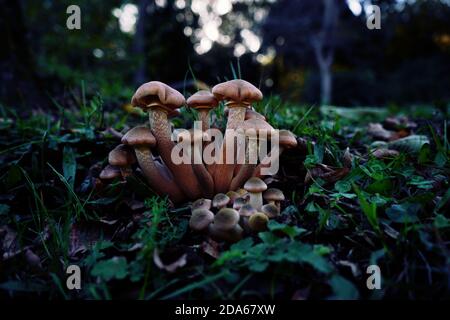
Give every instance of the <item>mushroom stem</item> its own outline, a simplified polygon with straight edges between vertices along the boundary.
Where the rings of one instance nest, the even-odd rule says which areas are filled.
[[[210,198],[213,196],[214,186],[214,181],[211,175],[208,171],[203,162],[202,151],[202,146],[203,140],[198,141],[194,136],[192,146],[193,152],[191,157],[192,161],[192,167],[195,174],[197,178],[204,195],[206,198]],[[195,137],[195,130],[194,131],[194,135]]]
[[[230,108],[228,118],[226,130],[224,140],[220,151],[222,155],[222,159],[224,163],[219,165],[215,167],[214,173],[215,191],[216,193],[229,191],[228,189],[233,178],[235,163],[230,164],[226,163],[227,156],[226,147],[227,144],[234,144],[234,135],[230,133],[230,130],[236,130],[240,123],[242,123],[245,119],[245,112],[249,105],[243,104],[236,104],[235,102],[231,102],[230,107],[233,103],[233,108]]]
[[[203,132],[207,131],[210,127],[209,113],[209,109],[203,108],[198,108],[199,116],[200,120],[202,123],[202,130]]]
[[[173,180],[168,179],[164,173],[160,171],[153,160],[152,154],[149,148],[144,146],[135,146],[135,152],[138,163],[141,169],[143,174],[147,180],[151,188],[161,196],[165,196],[168,195],[171,200],[175,203],[179,203],[185,200],[186,197],[181,190]]]
[[[230,190],[236,190],[242,186],[252,175],[256,167],[256,163],[250,163],[250,156],[254,157],[257,152],[258,148],[257,142],[257,138],[249,136],[248,139],[248,147],[246,150],[246,157],[245,164],[242,165],[237,175],[231,180]]]
[[[158,142],[157,147],[159,154],[173,175],[175,180],[178,184],[183,192],[191,199],[196,199],[201,197],[201,188],[191,166],[183,163],[176,165],[172,162],[171,157],[172,150],[175,144],[171,139],[171,132],[166,110],[162,108],[153,107],[149,112],[150,127]]]
[[[250,205],[254,208],[259,211],[261,208],[263,204],[263,200],[261,192],[249,192],[250,197],[249,202]]]

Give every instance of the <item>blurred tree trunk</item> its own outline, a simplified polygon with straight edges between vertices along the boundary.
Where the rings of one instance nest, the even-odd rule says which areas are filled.
[[[0,0],[0,34],[3,41],[0,56],[0,81],[1,85],[0,92],[0,101],[10,106],[26,105],[28,110],[34,107],[43,107],[43,104],[48,101],[44,94],[44,90],[41,86],[39,79],[37,75],[34,60],[29,48],[28,32],[24,22],[24,18],[22,5],[22,1],[16,1]]]
[[[148,16],[147,9],[150,4],[150,0],[140,0],[138,4],[138,8],[139,12],[138,15],[138,20],[136,26],[136,30],[133,42],[133,51],[134,55],[138,60],[138,64],[134,76],[134,83],[138,86],[146,81],[146,63],[145,46],[146,48],[145,33],[146,19]]]
[[[323,12],[321,29],[311,40],[314,53],[319,68],[320,76],[320,87],[321,91],[320,94],[321,104],[324,105],[331,103],[332,93],[332,77],[331,68],[334,58],[334,31],[337,26],[338,12],[338,5],[336,4],[336,0],[323,0],[324,5]]]

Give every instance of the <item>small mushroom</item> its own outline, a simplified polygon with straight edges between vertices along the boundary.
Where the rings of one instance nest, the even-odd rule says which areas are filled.
[[[175,145],[171,138],[171,128],[167,115],[186,103],[183,95],[174,89],[161,82],[155,81],[151,81],[140,86],[136,91],[132,98],[132,105],[142,108],[144,111],[149,113],[150,126],[152,131],[158,142],[157,149],[164,162],[172,173],[176,182],[184,193],[191,199],[198,199],[201,195],[201,188],[191,165],[183,163],[179,164],[173,163],[171,159],[172,150]]]
[[[133,146],[139,166],[148,183],[153,190],[162,196],[168,195],[171,200],[175,203],[178,203],[185,200],[185,196],[181,190],[172,178],[167,176],[165,172],[154,162],[151,148],[156,146],[157,142],[150,129],[143,126],[138,126],[128,131],[122,138],[121,142],[125,145]]]
[[[270,204],[266,204],[261,207],[261,212],[265,214],[268,218],[274,218],[278,216],[280,212],[277,206],[274,204],[268,203]]]
[[[220,193],[215,195],[212,202],[213,206],[214,207],[220,210],[221,209],[227,206],[230,201],[230,199],[226,194]]]
[[[205,209],[197,209],[192,212],[192,214],[189,223],[190,228],[196,231],[202,231],[207,229],[209,225],[213,222],[214,218],[214,214],[209,210]]]
[[[227,230],[218,229],[216,225],[213,221],[213,223],[209,225],[208,232],[211,238],[216,241],[225,241],[233,243],[238,241],[242,239],[244,234],[244,230],[242,228],[239,224],[234,225],[231,229]]]
[[[229,130],[236,130],[240,124],[245,121],[245,116],[246,110],[250,108],[251,103],[261,100],[263,96],[260,90],[248,82],[240,79],[235,79],[216,85],[211,91],[218,100],[226,100],[229,111],[225,135],[220,151],[223,161],[226,162],[226,144],[234,143],[234,134],[230,134]],[[235,164],[230,164],[224,163],[219,166],[215,166],[214,172],[215,190],[217,192],[225,192],[229,187],[233,176]]]
[[[120,170],[123,177],[125,178],[131,175],[132,173],[131,165],[136,162],[136,160],[131,150],[126,146],[122,144],[117,146],[109,153],[108,158],[109,164],[113,166],[119,167]]]
[[[246,233],[250,233],[251,231],[251,229],[249,225],[249,217],[250,217],[258,211],[249,204],[246,204],[242,206],[239,211],[240,219],[240,224],[243,228]]]
[[[241,197],[240,197],[236,199],[233,204],[233,209],[238,210],[240,210],[242,206],[246,204],[247,202],[245,198]]]
[[[208,199],[201,198],[192,203],[191,208],[192,211],[199,209],[205,209],[210,210],[211,206],[211,201],[212,200]]]
[[[254,232],[258,232],[263,231],[267,229],[267,224],[269,220],[269,218],[265,214],[261,212],[257,212],[250,217],[248,221],[249,226]]]
[[[221,230],[231,230],[235,225],[239,223],[239,218],[240,218],[239,214],[236,210],[229,208],[222,208],[214,217],[214,223],[215,227]]]
[[[105,180],[110,180],[121,177],[121,172],[119,168],[108,164],[101,172],[99,176],[100,179]]]
[[[192,108],[198,111],[200,116],[200,119],[202,123],[202,130],[205,131],[210,128],[209,119],[209,114],[210,110],[214,109],[218,104],[216,97],[212,93],[207,90],[200,90],[187,99],[187,105]]]
[[[279,212],[280,210],[280,202],[285,200],[285,197],[281,190],[274,188],[268,188],[263,194],[263,198],[270,204],[274,204],[278,209]]]
[[[267,189],[267,185],[260,178],[252,177],[245,183],[244,187],[249,193],[250,197],[249,202],[256,210],[260,210],[263,204],[262,193],[264,191]]]
[[[257,210],[249,204],[246,204],[242,206],[239,211],[239,215],[242,217],[247,217],[247,218],[251,216],[257,212]]]

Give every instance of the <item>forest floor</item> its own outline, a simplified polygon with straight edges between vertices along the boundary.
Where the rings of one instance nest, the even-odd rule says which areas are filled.
[[[247,237],[235,244],[219,243],[189,230],[190,204],[173,207],[166,200],[156,196],[137,175],[107,185],[97,177],[107,162],[107,153],[119,143],[121,134],[133,126],[147,122],[146,116],[104,103],[98,95],[89,100],[77,96],[51,113],[36,111],[25,117],[3,107],[0,115],[0,297],[84,299],[180,299],[315,299],[450,298],[450,236],[449,143],[447,139],[448,110],[425,106],[402,108],[366,108],[308,107],[285,104],[275,97],[256,107],[274,127],[292,130],[299,138],[299,147],[283,152],[279,174],[266,180],[270,187],[280,188],[286,196],[280,216],[270,222],[266,231]],[[79,265],[82,273],[82,290],[67,290],[68,265]],[[369,265],[377,265],[381,273],[381,289],[371,290],[367,286]],[[190,127],[194,114],[183,110],[182,117],[175,119],[175,127]],[[218,110],[215,124],[220,127],[225,121]]]

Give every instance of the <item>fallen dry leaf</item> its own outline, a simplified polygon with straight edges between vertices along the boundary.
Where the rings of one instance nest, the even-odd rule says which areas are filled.
[[[153,254],[153,259],[156,266],[160,269],[165,270],[170,273],[171,273],[175,272],[178,268],[183,267],[187,262],[187,254],[185,253],[182,255],[175,261],[167,265],[163,263],[160,257],[159,252],[157,248],[155,248]]]
[[[384,129],[382,125],[378,123],[369,123],[367,133],[376,139],[387,141],[392,141],[400,138],[399,134],[397,132]]]
[[[205,241],[201,244],[201,248],[203,252],[207,254],[216,259],[219,257],[219,244],[215,241],[211,239],[207,240],[209,241]]]
[[[375,150],[371,153],[375,158],[380,159],[392,158],[399,155],[399,152],[395,150],[381,148]]]

